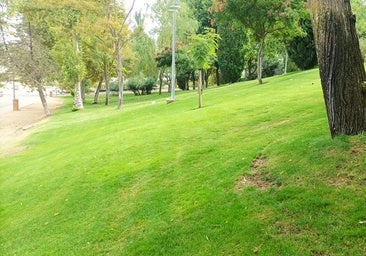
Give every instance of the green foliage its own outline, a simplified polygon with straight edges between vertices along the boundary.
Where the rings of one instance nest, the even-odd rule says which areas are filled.
[[[147,95],[151,94],[152,90],[156,88],[156,81],[154,78],[150,77],[144,79],[134,78],[129,78],[126,84],[127,89],[132,91],[136,96],[141,95]]]
[[[304,70],[313,68],[317,63],[317,58],[314,39],[311,21],[310,19],[303,19],[300,23],[305,35],[296,37],[292,40],[290,42],[287,48],[289,56],[295,63],[300,69]]]
[[[243,46],[246,41],[246,33],[239,27],[234,27],[232,23],[218,23],[218,32],[221,38],[218,49],[217,54],[219,64],[221,83],[231,83],[239,81],[239,80],[244,69],[244,48]]]
[[[133,61],[132,73],[131,76],[150,77],[157,77],[158,71],[154,60],[155,56],[155,44],[154,40],[145,33],[143,29],[143,25],[139,25],[134,31],[132,35],[130,45],[135,54],[135,56],[132,61]]]
[[[365,255],[366,136],[330,138],[317,69],[301,73],[296,73],[265,79],[265,86],[257,86],[255,82],[247,82],[205,90],[206,108],[196,109],[196,92],[177,92],[180,98],[173,104],[166,105],[167,94],[136,97],[126,94],[124,112],[116,112],[114,106],[86,104],[85,111],[71,112],[71,99],[65,97],[65,106],[57,111],[48,121],[30,129],[32,133],[22,145],[26,147],[25,151],[1,159],[0,206],[0,255],[230,255]]]
[[[166,46],[171,44],[173,25],[173,21],[171,8],[173,1],[171,0],[156,0],[152,7],[154,21],[156,22],[157,26],[155,33],[158,35],[157,42],[158,49],[162,49]],[[191,8],[184,1],[180,1],[177,18],[176,42],[187,43],[187,35],[194,34],[197,30],[198,24],[197,20],[193,17]]]
[[[183,90],[188,90],[189,75],[195,71],[196,67],[191,55],[190,55],[188,47],[184,47],[179,44],[176,50],[176,63],[177,81],[179,88]],[[158,67],[170,67],[172,63],[172,51],[171,47],[166,47],[158,53],[155,59]]]
[[[351,0],[352,10],[353,12],[356,16],[356,27],[359,38],[361,51],[364,57],[364,58],[366,62],[366,5],[364,1],[365,0]]]
[[[190,43],[189,46],[189,51],[195,64],[198,69],[208,69],[213,64],[216,57],[216,53],[218,46],[218,41],[220,40],[220,36],[211,30],[207,29],[205,34],[190,35],[189,39]]]
[[[249,30],[254,43],[250,47],[256,50],[257,66],[256,70],[259,83],[262,83],[262,65],[263,51],[268,38],[271,37],[275,38],[279,41],[289,40],[295,36],[301,34],[301,30],[298,25],[298,21],[305,13],[303,0],[284,1],[280,0],[271,1],[263,0],[250,0],[246,1],[236,0],[215,0],[216,8],[220,19],[232,21],[233,20],[241,24],[245,29]]]
[[[152,77],[149,77],[144,79],[140,88],[140,89],[142,92],[142,94],[151,94],[152,90],[156,88],[156,79]]]
[[[193,15],[198,22],[198,26],[197,33],[199,34],[204,33],[206,28],[211,27],[212,27],[212,23],[213,17],[212,12],[208,12],[212,7],[213,1],[211,0],[185,0],[191,8],[193,11]]]

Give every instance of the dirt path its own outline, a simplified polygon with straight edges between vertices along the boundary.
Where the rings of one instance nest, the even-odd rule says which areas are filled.
[[[10,112],[1,114],[0,121],[0,158],[6,156],[7,156],[21,151],[25,149],[19,145],[19,141],[20,142],[29,135],[33,127],[37,125],[46,120],[47,120],[41,103],[36,103],[24,107],[17,111]],[[60,98],[53,97],[46,100],[51,111],[61,106],[64,101]]]

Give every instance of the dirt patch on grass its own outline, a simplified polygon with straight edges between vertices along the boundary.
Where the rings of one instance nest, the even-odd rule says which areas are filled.
[[[356,143],[346,154],[345,161],[341,164],[336,167],[336,176],[328,179],[327,183],[331,186],[342,187],[348,186],[352,186],[356,184],[364,186],[366,185],[366,174],[365,169],[361,168],[365,166],[366,152],[366,144],[362,143]]]
[[[267,161],[267,158],[263,156],[257,156],[252,162],[251,166],[252,170],[258,170],[262,168],[266,165]]]
[[[252,161],[250,174],[243,176],[236,181],[235,184],[234,189],[235,193],[240,193],[244,188],[249,187],[254,187],[260,190],[268,190],[273,187],[278,187],[278,184],[268,175],[264,174],[263,170],[266,168],[267,162],[268,161],[266,157],[262,156],[258,156]]]
[[[302,231],[301,230],[298,226],[293,223],[278,221],[275,223],[275,227],[279,234],[285,235],[289,235],[298,234]]]

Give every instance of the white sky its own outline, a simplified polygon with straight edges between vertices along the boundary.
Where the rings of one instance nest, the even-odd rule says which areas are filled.
[[[153,22],[150,17],[149,19],[150,11],[151,9],[150,8],[155,2],[155,0],[136,0],[135,3],[134,8],[129,19],[134,25],[134,13],[138,11],[142,11],[142,13],[147,15],[147,16],[145,20],[145,29],[147,32],[152,30],[152,29],[154,26]],[[133,0],[123,0],[125,4],[126,11],[128,12],[132,6]]]

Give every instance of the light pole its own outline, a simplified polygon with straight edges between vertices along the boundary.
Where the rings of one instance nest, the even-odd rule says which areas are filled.
[[[170,101],[175,101],[175,91],[176,71],[176,65],[175,61],[176,49],[176,25],[177,11],[179,7],[179,4],[177,0],[174,0],[174,2],[170,9],[173,13],[173,24],[172,43],[172,58],[171,77],[171,96]]]

